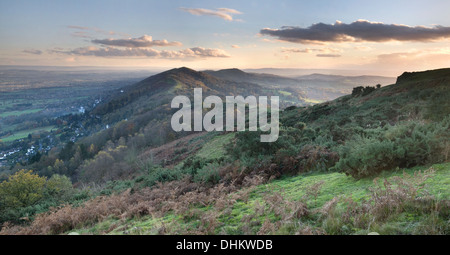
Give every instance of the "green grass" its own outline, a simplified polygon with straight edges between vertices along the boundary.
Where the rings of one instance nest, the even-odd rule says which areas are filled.
[[[2,118],[10,116],[19,116],[21,115],[34,113],[39,112],[43,110],[42,108],[37,108],[39,109],[29,109],[21,111],[10,111],[8,112],[0,113],[0,117]]]
[[[288,96],[292,95],[292,93],[287,91],[279,90],[278,92],[283,95]]]
[[[225,156],[225,145],[229,143],[234,138],[235,134],[236,133],[229,133],[225,135],[221,135],[217,136],[210,141],[208,142],[198,151],[196,155],[199,157],[206,159],[217,159],[223,157],[224,154]]]
[[[173,91],[182,90],[184,85],[180,82],[179,83],[177,80],[176,85],[173,89]]]
[[[368,178],[357,180],[342,173],[315,173],[291,177],[287,177],[259,187],[254,192],[256,199],[259,194],[263,194],[269,192],[281,192],[291,200],[296,200],[305,194],[304,188],[321,181],[324,181],[320,194],[314,202],[315,207],[320,207],[328,201],[335,197],[342,195],[346,196],[350,196],[357,201],[363,198],[369,198],[368,188],[373,185],[373,178]],[[445,164],[437,164],[433,166],[436,171],[435,175],[426,182],[428,185],[427,189],[431,194],[436,196],[440,199],[450,199],[450,191],[448,188],[450,184],[450,163]],[[415,171],[424,171],[429,167],[416,167],[409,169],[402,169],[392,172],[385,172],[378,177],[383,178],[391,178],[394,176],[401,176],[404,172],[408,174],[414,174]]]
[[[263,204],[265,196],[277,192],[282,194],[284,198],[290,201],[298,200],[305,195],[308,187],[318,182],[324,182],[317,198],[308,200],[308,208],[312,210],[319,208],[335,197],[352,197],[356,202],[369,197],[369,187],[373,185],[373,179],[369,178],[358,180],[340,173],[315,173],[311,174],[305,174],[293,177],[285,177],[267,184],[258,186],[251,191],[247,202],[237,200],[234,204],[229,215],[219,217],[218,221],[222,224],[215,230],[216,234],[224,233],[229,234],[242,234],[243,216],[255,214],[255,203]],[[89,228],[74,230],[75,232],[84,233],[98,234],[109,229],[109,234],[157,234],[160,226],[170,226],[171,230],[182,231],[186,229],[195,230],[199,224],[199,217],[186,218],[171,212],[162,217],[147,216],[137,219],[120,220],[116,219],[108,219]],[[450,163],[432,165],[435,170],[433,176],[426,181],[426,190],[440,200],[450,199]],[[402,213],[391,219],[388,224],[372,227],[380,233],[402,233],[412,231],[420,224],[424,225],[429,218],[422,215],[416,215],[409,213]],[[417,171],[424,171],[430,167],[425,166],[408,169],[400,169],[396,171],[382,173],[380,177],[389,179],[395,176],[400,176],[404,173],[413,174]],[[271,212],[253,219],[258,222],[252,230],[257,231],[262,223],[268,218],[272,223],[280,219]],[[199,213],[210,211],[211,207],[197,207],[191,208]],[[353,230],[357,233],[367,234],[367,230]],[[289,230],[281,229],[281,233]]]
[[[0,138],[0,141],[6,142],[10,142],[16,140],[25,138],[30,134],[41,132],[48,132],[56,128],[53,126],[48,126],[44,127],[41,127],[33,129],[23,130],[8,136]]]
[[[324,102],[320,100],[319,100],[304,98],[306,99],[302,99],[307,103],[309,103],[316,104]]]

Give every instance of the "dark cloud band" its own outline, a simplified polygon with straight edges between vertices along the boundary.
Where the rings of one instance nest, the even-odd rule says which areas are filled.
[[[328,24],[320,23],[314,24],[307,28],[295,27],[290,26],[279,29],[275,29],[265,28],[260,31],[261,34],[276,37],[281,40],[286,41],[299,43],[336,42],[361,41],[377,42],[396,41],[417,41],[426,42],[438,40],[450,37],[450,27],[438,26],[432,27],[416,26],[414,27],[403,25],[377,23],[364,20],[359,20],[349,24],[346,24],[338,21],[334,24]]]

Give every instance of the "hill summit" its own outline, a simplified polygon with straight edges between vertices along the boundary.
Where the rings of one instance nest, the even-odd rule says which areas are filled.
[[[444,69],[439,69],[426,71],[416,72],[405,72],[397,78],[397,79],[396,83],[415,82],[423,80],[427,80],[434,79],[432,80],[441,79],[449,79],[450,75],[450,68],[442,68]]]

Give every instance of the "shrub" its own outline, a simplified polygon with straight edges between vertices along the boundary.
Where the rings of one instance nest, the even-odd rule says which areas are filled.
[[[446,118],[442,122],[425,124],[417,122],[407,122],[381,129],[379,128],[366,133],[366,135],[359,135],[348,141],[344,145],[339,148],[339,153],[340,159],[335,167],[338,170],[358,178],[377,174],[384,170],[389,170],[398,167],[412,167],[418,165],[422,165],[443,162],[449,159],[450,147],[450,134],[448,131],[450,127],[450,118]]]
[[[305,125],[299,122],[296,126],[299,128],[289,127],[281,127],[278,139],[277,141],[270,143],[264,143],[260,142],[261,131],[252,132],[248,131],[236,133],[236,141],[234,144],[230,144],[227,148],[228,153],[232,156],[233,159],[240,159],[244,157],[250,157],[257,158],[261,156],[269,157],[277,153],[279,149],[290,151],[294,154],[297,152],[300,144],[310,142],[315,136],[315,131],[309,128],[306,128]]]
[[[359,95],[363,96],[367,95],[376,90],[376,88],[375,87],[367,86],[365,87],[361,86],[357,86],[359,87],[354,87],[352,91],[352,96],[359,96]],[[378,89],[378,86],[377,87]]]
[[[66,176],[55,174],[47,181],[45,188],[46,197],[50,199],[54,199],[58,201],[66,201],[70,199],[74,194],[75,192],[74,188],[73,188],[71,180]]]
[[[276,142],[270,143],[260,143],[260,137],[262,133],[261,131],[252,132],[248,131],[243,132],[239,132],[235,134],[236,140],[235,144],[231,144],[228,148],[229,155],[230,153],[235,160],[243,156],[254,157],[260,155],[267,155],[275,153],[278,147],[280,140],[279,142],[280,137]]]
[[[143,187],[151,187],[155,185],[157,183],[161,183],[173,181],[182,179],[183,177],[187,175],[186,171],[183,171],[183,169],[179,168],[170,169],[166,168],[158,168],[153,171],[147,175],[143,177],[141,182]]]
[[[127,154],[126,153],[128,149],[126,146],[120,145],[112,149],[113,148],[108,148],[99,152],[94,158],[83,162],[85,163],[81,167],[80,179],[84,182],[89,183],[89,182],[104,183],[108,181],[120,179],[122,177],[128,177],[131,171],[131,167],[127,165],[124,159]]]
[[[0,185],[0,199],[1,203],[10,208],[17,208],[29,206],[34,204],[42,198],[43,196],[46,181],[46,177],[40,177],[36,174],[31,171],[21,170],[10,177],[7,181],[2,182]]]
[[[449,115],[450,115],[450,94],[448,90],[443,92],[439,91],[440,92],[436,91],[432,96],[433,98],[427,106],[425,113],[425,117],[426,117],[432,120],[437,121],[441,120]]]
[[[405,151],[396,147],[394,142],[390,141],[381,141],[371,138],[358,137],[355,139],[347,142],[344,146],[340,147],[339,152],[340,159],[334,167],[356,178],[359,178],[379,173],[384,170],[388,170],[393,168],[398,165],[399,159],[404,158]]]
[[[194,178],[194,181],[198,182],[214,184],[218,183],[220,179],[220,174],[219,176],[220,169],[220,165],[216,162],[212,162],[214,163],[209,163],[202,167],[203,168],[198,169],[197,173]]]
[[[339,157],[337,153],[325,147],[320,146],[316,145],[307,145],[302,148],[299,155],[299,159],[301,163],[301,172],[316,171],[327,171],[330,167],[334,166],[337,161],[338,161]]]
[[[274,160],[278,166],[281,174],[293,175],[306,172],[313,171],[325,171],[334,166],[338,159],[338,154],[330,150],[329,148],[317,145],[311,144],[307,144],[299,150],[298,149],[293,152],[292,150],[280,149],[277,153]]]

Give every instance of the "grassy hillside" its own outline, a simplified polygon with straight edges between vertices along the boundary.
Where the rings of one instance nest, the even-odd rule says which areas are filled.
[[[376,213],[365,215],[368,221],[373,220],[372,224],[365,226],[357,226],[351,221],[347,222],[337,219],[333,223],[327,216],[331,214],[345,214],[341,209],[347,207],[351,200],[357,206],[365,205],[374,197],[372,189],[376,186],[372,179],[356,180],[341,173],[315,173],[301,175],[294,177],[286,177],[267,184],[250,187],[229,194],[224,200],[228,203],[226,207],[217,203],[203,206],[197,202],[185,211],[167,212],[164,216],[156,217],[148,216],[125,219],[111,217],[89,227],[71,230],[83,234],[111,234],[115,235],[130,234],[157,234],[163,231],[167,234],[194,233],[223,234],[255,234],[260,233],[275,234],[316,233],[341,234],[366,234],[370,232],[377,232],[381,234],[419,234],[423,233],[448,234],[450,230],[450,226],[448,222],[449,204],[444,205],[447,211],[439,213],[431,211],[437,215],[429,216],[419,207],[408,207],[412,205],[403,205],[395,212],[390,213],[386,219],[378,219]],[[424,188],[419,190],[418,199],[428,199],[425,194],[429,194],[437,199],[429,201],[441,201],[450,199],[450,193],[448,189],[450,182],[450,163],[434,165],[430,167],[420,167],[409,169],[400,169],[394,172],[384,173],[376,183],[381,186],[384,180],[391,182],[402,176],[413,188],[419,178],[410,178],[416,174],[426,171],[430,171],[429,177],[423,180]],[[291,215],[299,212],[292,211],[291,204],[304,203],[303,215]],[[397,196],[396,192],[401,191],[394,189],[390,195]]]
[[[2,233],[31,233],[35,234],[66,233],[74,230],[91,233],[169,233],[236,234],[258,233],[319,234],[365,234],[371,231],[387,234],[449,234],[449,204],[450,108],[448,103],[450,96],[450,69],[400,75],[396,84],[383,87],[355,87],[350,95],[312,106],[286,108],[280,114],[280,135],[275,143],[259,143],[262,131],[229,133],[222,132],[174,134],[165,120],[168,115],[138,107],[151,93],[144,94],[105,114],[106,118],[120,115],[133,108],[132,117],[83,141],[63,150],[60,154],[69,164],[56,160],[52,170],[75,164],[86,152],[87,158],[74,169],[80,185],[85,188],[71,192],[65,200],[69,205],[36,216],[30,225],[5,228]],[[177,75],[169,91],[199,86],[187,80],[207,82],[209,75],[181,68],[190,75]],[[5,219],[18,219],[28,212],[45,212],[55,201],[48,202],[44,197],[39,203],[0,214]],[[148,79],[171,76],[171,70],[163,76],[155,76]],[[399,178],[403,169],[408,174]],[[44,157],[39,164],[50,160]],[[220,84],[213,88],[220,90]]]

